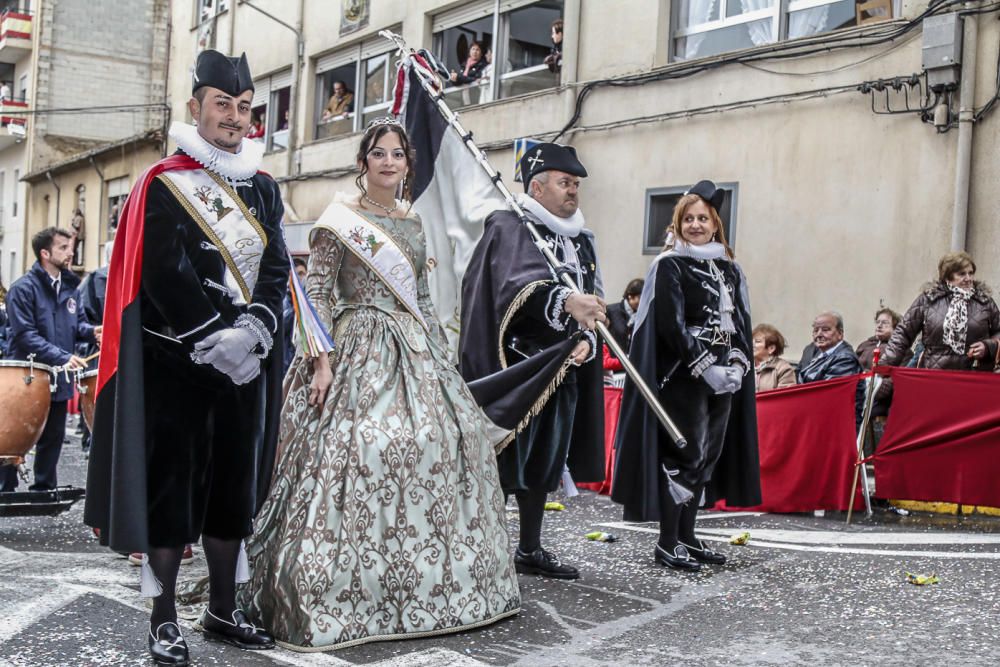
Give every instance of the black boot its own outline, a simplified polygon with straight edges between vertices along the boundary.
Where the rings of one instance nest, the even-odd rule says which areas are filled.
[[[149,651],[153,660],[159,664],[181,666],[189,665],[189,655],[187,646],[176,623],[170,622],[164,622],[155,629],[149,625],[148,640]]]
[[[258,650],[274,649],[275,645],[274,638],[266,631],[253,625],[247,618],[243,611],[237,609],[232,612],[229,619],[218,617],[209,610],[206,610],[201,624],[203,628],[206,639],[227,643],[243,649]]]
[[[685,506],[677,505],[669,489],[669,482],[664,467],[660,465],[658,492],[658,496],[660,515],[660,535],[657,546],[654,550],[654,558],[656,562],[677,569],[689,571],[696,571],[700,569],[700,565],[691,558],[686,548],[680,544],[678,537],[682,511]],[[689,504],[695,502],[691,500]]]

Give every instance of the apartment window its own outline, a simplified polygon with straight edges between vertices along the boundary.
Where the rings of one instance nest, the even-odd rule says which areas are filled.
[[[662,251],[675,206],[689,186],[647,189],[646,195],[645,220],[643,242],[643,254],[656,255]],[[726,191],[726,195],[719,211],[727,241],[731,247],[735,247],[736,214],[738,199],[738,183],[721,183],[716,186]]]
[[[123,206],[126,198],[129,192],[129,183],[127,177],[121,177],[106,181],[105,188],[107,199],[107,208],[108,214],[107,223],[104,227],[103,240],[105,242],[114,238]]]
[[[450,81],[444,93],[452,106],[466,106],[551,88],[559,85],[559,73],[551,71],[544,61],[552,50],[551,25],[563,16],[563,0],[532,1],[528,0],[483,0],[434,16],[433,23],[435,56],[448,71],[459,75],[456,81]],[[486,64],[474,67],[470,58],[475,44],[479,46]]]
[[[252,117],[260,121],[260,130],[253,129],[247,134],[253,139],[264,142],[267,151],[284,149],[288,146],[291,74],[291,69],[254,80],[255,92],[251,103]]]
[[[322,56],[316,60],[317,81],[314,114],[315,122],[314,139],[320,139],[338,136],[361,130],[374,118],[389,114],[392,102],[392,92],[395,81],[395,68],[391,59],[392,44],[381,38],[363,42],[355,46]]]
[[[0,171],[0,229],[2,229],[5,218],[6,206],[5,171]]]
[[[195,20],[198,25],[211,19],[228,10],[229,0],[195,0]]]
[[[23,102],[28,102],[28,74],[26,73],[21,75],[19,79],[19,84],[18,95],[17,100]]]
[[[694,59],[771,43],[781,40],[800,38],[875,21],[889,19],[900,13],[899,0],[886,0],[883,8],[873,15],[866,15],[853,0],[680,0],[674,4],[673,57],[675,61]],[[787,21],[781,21],[782,16],[787,17]]]
[[[14,194],[12,204],[12,216],[16,218],[18,214],[20,187],[20,169],[14,169],[13,188],[13,192]]]

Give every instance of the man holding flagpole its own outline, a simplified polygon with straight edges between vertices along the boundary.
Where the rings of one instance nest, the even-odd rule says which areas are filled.
[[[556,348],[561,350],[562,368],[534,400],[529,415],[517,426],[518,435],[498,455],[502,488],[517,497],[521,531],[514,561],[518,572],[562,579],[577,579],[580,572],[541,546],[541,530],[546,494],[557,489],[567,464],[575,481],[598,482],[604,479],[602,378],[598,343],[594,330],[596,322],[608,322],[593,234],[584,227],[584,217],[578,206],[579,181],[588,174],[572,147],[544,142],[532,147],[520,160],[520,170],[526,193],[517,200],[558,260],[584,293],[576,293],[564,286],[557,271],[549,266],[521,219],[509,209],[496,210],[486,218],[484,233],[474,251],[463,280],[461,328],[459,351],[461,372],[470,384],[519,365],[530,366]]]

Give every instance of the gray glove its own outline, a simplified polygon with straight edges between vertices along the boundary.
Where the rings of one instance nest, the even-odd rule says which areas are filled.
[[[725,369],[728,376],[729,376],[732,387],[733,394],[741,388],[744,375],[744,371],[742,365],[736,364],[732,364]]]
[[[733,381],[727,368],[713,365],[707,368],[700,376],[716,394],[732,393],[735,389],[733,387]]]
[[[195,352],[192,356],[197,363],[208,364],[230,377],[236,385],[246,384],[260,374],[260,359],[252,352],[258,341],[254,334],[244,328],[231,328],[213,333],[194,345]]]

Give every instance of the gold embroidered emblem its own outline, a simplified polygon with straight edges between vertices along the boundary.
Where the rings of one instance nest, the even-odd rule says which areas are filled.
[[[379,242],[372,233],[365,233],[366,231],[363,227],[358,226],[349,232],[350,239],[359,246],[359,249],[366,252],[373,258],[384,245],[385,242]]]
[[[208,186],[200,186],[194,190],[195,196],[207,207],[215,213],[217,217],[217,222],[230,213],[233,209],[224,205],[221,194],[217,191]]]

